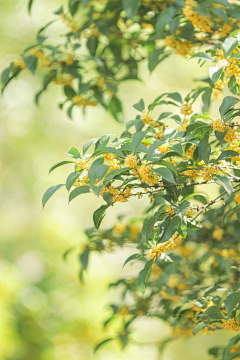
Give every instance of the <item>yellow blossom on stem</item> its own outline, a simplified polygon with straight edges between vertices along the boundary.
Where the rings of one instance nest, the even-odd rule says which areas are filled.
[[[129,155],[125,158],[126,165],[131,168],[138,168],[138,164],[139,160],[138,160],[136,155],[131,154]]]
[[[175,214],[175,212],[171,206],[167,206],[166,211],[166,215],[171,215]]]
[[[223,324],[222,325],[224,329],[230,329],[234,331],[240,331],[240,321],[235,318],[230,318],[232,319],[226,319],[228,320],[223,319],[222,322]]]
[[[175,248],[176,246],[176,244],[171,240],[169,240],[163,243],[160,243],[155,246],[152,247],[150,251],[149,249],[148,256],[150,259],[154,259],[156,257],[160,257],[162,253],[166,252],[167,251]]]

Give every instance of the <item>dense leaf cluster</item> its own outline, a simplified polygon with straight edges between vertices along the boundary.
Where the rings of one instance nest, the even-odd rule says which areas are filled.
[[[200,45],[207,44],[213,45],[238,29],[240,21],[240,10],[237,4],[223,0],[208,0],[202,1],[184,0],[133,0],[129,1],[121,0],[92,1],[88,0],[70,0],[68,4],[68,13],[62,7],[55,12],[57,19],[50,22],[39,30],[36,43],[24,50],[20,58],[13,61],[10,65],[2,74],[2,80],[3,88],[24,69],[29,69],[34,75],[36,71],[43,77],[43,86],[35,96],[35,101],[38,105],[41,94],[53,83],[63,87],[65,101],[59,104],[60,108],[66,108],[68,116],[72,117],[73,107],[80,107],[84,110],[87,106],[95,106],[99,104],[108,109],[116,120],[122,120],[122,104],[117,94],[119,84],[127,80],[139,80],[138,69],[139,62],[147,59],[149,71],[152,72],[159,63],[174,52],[184,56],[193,55],[198,49]],[[68,32],[63,29],[63,33],[65,41],[56,47],[47,42],[47,37],[43,32],[50,26],[54,26],[54,21],[63,21]],[[29,0],[29,12],[35,3]],[[204,60],[209,60],[210,56],[204,55]],[[221,76],[219,72],[215,73],[214,77]],[[231,82],[231,88],[235,88],[235,84]]]

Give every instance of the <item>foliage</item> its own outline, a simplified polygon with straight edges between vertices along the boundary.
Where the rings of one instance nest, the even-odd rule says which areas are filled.
[[[112,314],[105,324],[113,322],[116,317],[122,316],[122,328],[115,337],[107,340],[119,339],[124,348],[132,338],[131,324],[141,316],[159,317],[174,328],[173,336],[161,347],[178,336],[196,334],[201,331],[208,333],[222,329],[240,330],[239,312],[240,308],[239,273],[239,247],[238,236],[240,192],[240,170],[239,125],[237,121],[239,97],[225,96],[219,109],[221,119],[215,119],[206,112],[209,108],[212,91],[219,85],[219,76],[211,79],[208,87],[193,90],[183,99],[179,92],[160,94],[146,109],[143,99],[133,106],[139,113],[135,119],[126,123],[126,129],[118,139],[105,134],[100,139],[93,139],[84,145],[83,156],[78,152],[75,162],[76,177],[70,174],[67,181],[70,201],[79,195],[87,192],[102,198],[105,202],[93,215],[95,227],[99,229],[102,219],[116,202],[128,202],[133,196],[139,199],[149,196],[150,205],[139,229],[139,220],[132,219],[127,225],[120,221],[112,228],[105,231],[91,229],[86,232],[89,241],[79,258],[82,265],[81,280],[91,252],[107,250],[125,246],[130,243],[135,249],[124,265],[131,261],[141,263],[141,271],[132,279],[122,278],[110,286],[120,288],[122,304],[111,304]],[[239,52],[237,36],[233,36],[211,48],[211,58],[222,57],[215,66],[221,66],[222,75],[221,81],[227,83],[230,69],[234,68],[233,76],[236,80],[235,93],[238,93],[238,75],[240,71],[237,59]],[[214,183],[219,186],[219,195],[212,199],[195,190],[197,185],[202,187]],[[194,113],[193,107],[196,100],[202,94],[205,113]],[[160,111],[163,105],[171,108],[175,107],[178,111]],[[223,359],[233,359],[234,355],[228,355],[227,347],[224,352]],[[166,123],[171,119],[177,124],[170,129]],[[222,356],[222,351],[211,350],[213,355]],[[195,55],[202,58],[206,57],[207,52]],[[94,145],[93,151],[90,155],[86,152]],[[157,116],[151,113],[158,110]]]
[[[200,333],[210,334],[217,330],[240,331],[239,248],[238,233],[240,217],[240,171],[239,110],[240,62],[239,49],[240,39],[238,31],[240,14],[239,5],[225,1],[136,1],[71,1],[69,5],[71,17],[60,8],[55,14],[63,19],[70,31],[66,36],[66,43],[57,47],[45,44],[46,38],[42,33],[52,22],[40,30],[36,44],[24,52],[21,58],[12,63],[2,74],[3,89],[22,69],[27,68],[34,74],[38,66],[44,68],[45,74],[42,90],[36,95],[36,102],[51,82],[63,85],[66,101],[68,106],[67,113],[71,117],[74,106],[95,106],[99,103],[111,112],[118,121],[121,117],[122,105],[117,95],[118,85],[125,80],[138,80],[138,63],[147,58],[150,73],[164,59],[175,51],[181,55],[199,59],[199,64],[212,63],[204,87],[194,89],[184,97],[177,92],[159,94],[147,107],[142,98],[134,107],[138,113],[135,119],[127,122],[125,131],[118,138],[110,134],[89,140],[80,152],[75,146],[67,153],[73,161],[64,160],[52,166],[50,172],[63,165],[73,163],[74,167],[64,183],[51,186],[43,196],[43,207],[58,189],[65,187],[69,193],[69,202],[83,194],[100,197],[104,202],[93,214],[94,227],[85,231],[88,239],[79,256],[80,268],[80,278],[82,282],[93,252],[115,251],[119,248],[133,247],[132,252],[123,265],[135,264],[136,272],[133,278],[121,277],[109,287],[118,289],[121,300],[110,305],[111,314],[104,323],[105,327],[114,324],[117,319],[121,318],[121,327],[113,337],[105,339],[96,346],[96,350],[109,342],[118,340],[123,348],[134,341],[134,322],[143,316],[160,319],[172,327],[173,334],[157,345],[161,351],[171,341],[179,337]],[[139,200],[143,197],[149,197],[150,206],[141,218],[133,218],[127,222],[120,216],[116,225],[106,230],[101,229],[102,220],[117,202],[127,202],[134,197]],[[226,347],[220,346],[209,349],[209,354],[218,359],[231,360],[240,356],[239,339],[238,335],[231,339]],[[216,120],[208,113],[212,97],[223,99],[219,110],[220,116]],[[205,189],[210,184],[216,184],[220,194],[211,199],[199,187]],[[195,102],[201,97],[203,105],[201,112],[194,110]],[[222,96],[225,84],[233,95]],[[86,45],[88,53],[83,55],[81,48]],[[197,52],[198,45],[205,45],[203,51]],[[93,63],[94,70],[86,72]],[[33,4],[30,0],[29,11]]]
[[[239,28],[240,20],[240,10],[238,5],[224,0],[213,1],[175,0],[133,0],[129,1],[109,0],[96,1],[84,0],[69,0],[67,13],[62,6],[54,13],[57,18],[43,26],[39,31],[37,35],[36,43],[24,50],[21,56],[2,72],[2,80],[3,88],[24,69],[29,69],[33,74],[38,73],[43,79],[43,86],[35,96],[35,101],[37,105],[41,95],[51,83],[62,86],[65,97],[64,103],[59,104],[60,108],[66,107],[67,113],[71,119],[73,107],[85,107],[100,105],[109,110],[113,117],[120,122],[122,118],[122,104],[117,94],[119,84],[127,80],[140,80],[138,73],[138,64],[147,58],[149,71],[152,72],[160,62],[174,52],[183,56],[193,55],[200,45],[217,43]],[[43,34],[49,26],[54,26],[55,21],[62,21],[69,32],[62,30],[65,41],[57,46],[47,42],[47,36]],[[233,74],[227,73],[231,78],[229,83],[231,91],[236,92],[236,81]],[[211,61],[209,54],[202,54],[201,58],[205,61]],[[28,4],[29,12],[35,3],[31,0]],[[220,77],[220,73],[213,72],[214,82],[216,77]],[[222,83],[220,79],[216,87],[222,88]],[[230,39],[226,47],[234,46]],[[226,57],[228,50],[223,50]]]

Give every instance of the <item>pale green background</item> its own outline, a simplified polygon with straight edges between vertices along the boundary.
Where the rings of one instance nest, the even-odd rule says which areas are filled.
[[[0,359],[15,360],[40,360],[131,359],[158,359],[157,350],[152,346],[128,346],[122,353],[119,346],[114,343],[103,348],[94,356],[92,350],[97,343],[112,334],[102,328],[101,321],[107,318],[108,312],[105,307],[112,301],[118,301],[118,295],[113,291],[107,292],[107,284],[119,276],[131,276],[135,270],[129,266],[121,273],[122,264],[130,251],[121,251],[116,254],[96,255],[92,257],[90,267],[84,288],[80,284],[78,278],[79,265],[77,258],[77,251],[69,256],[67,263],[63,261],[62,254],[73,245],[83,244],[85,240],[83,229],[93,225],[92,213],[102,201],[93,196],[83,195],[68,205],[66,191],[59,191],[49,202],[43,212],[41,205],[42,195],[50,185],[64,182],[71,169],[71,165],[56,170],[48,176],[48,171],[51,165],[59,161],[68,159],[64,154],[73,146],[81,148],[89,138],[98,137],[106,133],[120,134],[125,126],[117,124],[101,107],[88,110],[86,118],[82,118],[80,111],[74,112],[74,121],[70,121],[64,113],[57,108],[57,102],[64,98],[59,87],[51,85],[41,100],[41,107],[37,108],[33,103],[33,95],[40,87],[41,81],[38,76],[32,77],[30,71],[26,70],[9,85],[0,101],[1,108],[0,141],[1,150],[0,168],[1,172],[0,203],[1,243],[0,266],[1,279],[0,292]],[[126,121],[136,117],[136,111],[132,107],[142,96],[147,104],[164,91],[179,91],[184,95],[196,85],[191,79],[207,76],[207,67],[200,69],[195,60],[187,60],[179,56],[173,56],[159,65],[154,73],[150,76],[145,63],[141,65],[141,77],[145,82],[141,83],[130,81],[120,86],[119,95],[124,104],[124,117]],[[52,12],[58,8],[62,1],[35,0],[31,17],[27,12],[27,0],[0,1],[0,70],[4,69],[10,61],[15,60],[24,48],[32,44],[39,28],[55,17]],[[223,333],[209,337],[202,335],[176,342],[168,346],[163,356],[163,360],[206,360],[211,358],[206,354],[207,346],[219,344],[219,335],[222,339],[227,335]],[[138,341],[160,341],[171,332],[162,322],[142,318],[134,327],[136,331],[134,337]],[[138,216],[145,207],[147,200],[141,200],[141,207],[138,200],[132,200],[127,204],[116,204],[112,212],[108,213],[103,223],[103,227],[114,223],[117,214],[126,213],[132,216]],[[62,25],[58,23],[47,30],[51,43],[57,44]],[[215,108],[211,112],[217,117],[217,107],[220,101],[215,101]],[[198,103],[194,111],[201,110]]]

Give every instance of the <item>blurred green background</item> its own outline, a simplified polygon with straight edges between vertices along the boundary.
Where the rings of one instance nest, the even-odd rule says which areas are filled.
[[[115,291],[107,291],[107,284],[119,276],[131,276],[134,270],[129,267],[122,272],[122,264],[128,254],[125,250],[116,254],[96,255],[91,259],[90,269],[86,278],[85,285],[81,286],[78,278],[79,266],[77,257],[78,249],[70,254],[66,262],[63,259],[63,253],[74,245],[81,245],[85,242],[84,228],[93,226],[92,213],[102,201],[86,195],[68,205],[66,192],[62,191],[56,194],[42,212],[41,199],[46,189],[54,184],[64,182],[70,170],[63,167],[56,170],[48,176],[49,167],[59,161],[67,159],[64,154],[73,146],[81,148],[89,138],[98,137],[106,133],[114,133],[119,135],[124,128],[124,124],[118,124],[100,107],[88,110],[84,119],[79,109],[74,112],[74,121],[70,121],[64,112],[57,109],[57,104],[63,97],[60,88],[51,85],[41,100],[41,107],[37,108],[33,103],[34,93],[40,88],[41,80],[38,76],[33,77],[29,71],[25,70],[9,85],[0,101],[1,109],[0,137],[1,155],[0,161],[1,177],[0,192],[1,196],[0,209],[1,237],[0,272],[1,276],[0,293],[0,359],[15,360],[34,360],[137,359],[159,359],[155,346],[142,346],[130,345],[122,352],[118,344],[112,343],[103,348],[94,356],[93,349],[97,343],[113,334],[113,330],[104,330],[101,323],[108,315],[107,304],[118,299]],[[163,92],[178,91],[185,95],[196,85],[192,79],[207,76],[207,67],[199,68],[195,60],[189,61],[179,56],[173,56],[158,66],[154,73],[150,76],[146,63],[141,64],[140,77],[144,80],[142,83],[130,81],[120,86],[119,95],[124,104],[124,117],[126,121],[133,119],[137,113],[131,106],[142,98],[148,103]],[[63,0],[35,0],[31,17],[27,12],[27,0],[22,0],[0,1],[0,67],[1,71],[27,47],[33,44],[35,36],[39,28],[55,17],[51,14],[62,4]],[[187,338],[169,345],[161,359],[168,360],[205,360],[209,358],[206,352],[208,345],[217,345],[226,334],[222,333],[208,337],[199,334],[196,338]],[[171,330],[160,321],[142,318],[136,324],[135,340],[140,341],[158,341],[167,337]],[[126,213],[130,216],[140,216],[148,201],[142,200],[140,207],[133,198],[128,204],[116,204],[112,212],[107,214],[102,226],[113,224],[118,213]],[[57,24],[48,28],[47,34],[51,43],[56,44],[61,40],[62,25]],[[215,100],[212,114],[217,116],[217,106],[220,102]],[[195,111],[200,110],[200,104],[196,104]]]

